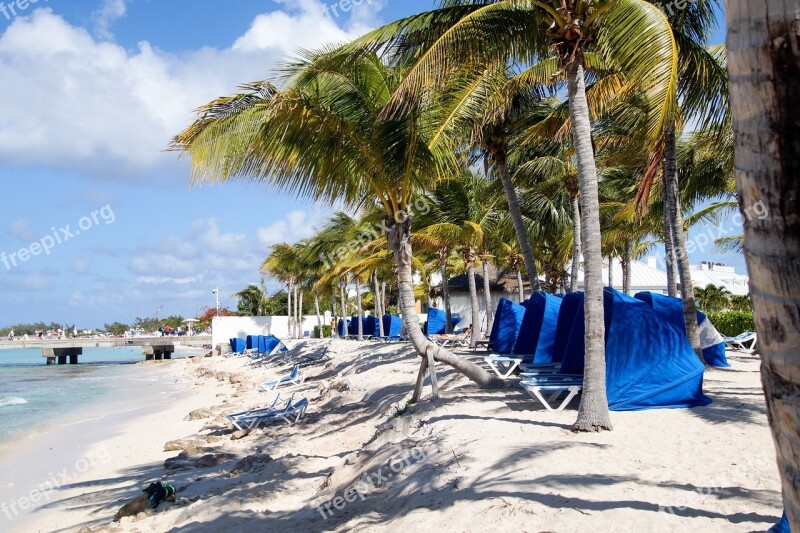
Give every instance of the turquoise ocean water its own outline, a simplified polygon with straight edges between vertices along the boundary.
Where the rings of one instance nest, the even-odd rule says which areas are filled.
[[[155,365],[133,365],[144,360],[140,348],[85,348],[79,365],[46,366],[40,349],[14,350],[0,350],[0,446],[33,433],[37,433],[77,412],[91,412],[93,406],[101,407],[123,394],[127,397],[156,394],[166,386],[164,374],[155,372]]]

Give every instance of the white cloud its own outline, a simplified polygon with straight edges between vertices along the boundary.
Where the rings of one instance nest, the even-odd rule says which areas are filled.
[[[38,240],[39,237],[32,231],[30,220],[28,219],[20,219],[13,222],[7,230],[7,234],[18,239],[23,242],[29,243]]]
[[[92,261],[90,257],[82,257],[75,259],[72,263],[71,268],[75,273],[82,274],[86,273],[90,270]]]
[[[258,237],[261,244],[267,246],[283,242],[294,243],[314,235],[319,228],[330,218],[331,212],[330,208],[324,208],[317,206],[311,213],[304,211],[293,211],[287,214],[284,219],[262,228],[258,229]]]
[[[181,54],[165,53],[144,42],[132,51],[111,42],[96,39],[84,28],[73,26],[47,8],[36,9],[30,16],[16,18],[0,37],[0,152],[0,163],[15,165],[39,165],[82,172],[105,180],[148,181],[154,172],[172,169],[177,175],[176,155],[162,152],[172,137],[191,121],[193,109],[219,95],[233,92],[240,83],[268,77],[270,68],[300,47],[312,48],[329,41],[342,41],[364,30],[371,6],[354,11],[354,25],[343,29],[344,22],[326,17],[319,0],[295,0],[282,3],[283,9],[256,17],[248,30],[227,49],[205,48]],[[108,24],[125,13],[125,2],[109,0],[94,16],[95,32],[101,35]],[[185,180],[185,170],[175,180]]]
[[[106,40],[110,40],[114,37],[110,30],[111,24],[120,18],[124,17],[126,13],[126,5],[125,0],[104,0],[103,4],[100,9],[91,14],[94,25],[95,34],[100,38]]]

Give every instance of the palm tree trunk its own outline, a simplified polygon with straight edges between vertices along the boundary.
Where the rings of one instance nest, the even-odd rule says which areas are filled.
[[[681,286],[681,298],[683,302],[684,316],[687,337],[694,350],[701,362],[705,365],[700,340],[697,319],[697,313],[688,255],[686,245],[686,240],[680,202],[676,155],[676,132],[673,124],[666,133],[664,168],[664,178],[668,194],[670,198],[668,214],[671,222],[671,227]]]
[[[334,292],[331,299],[332,306],[334,327],[332,327],[331,336],[334,337],[339,337],[338,329],[337,324],[338,326],[338,318],[339,320],[337,305],[337,300]]]
[[[304,298],[303,296],[304,292],[302,286],[299,287],[298,306],[297,334],[297,338],[300,339],[304,338],[304,331],[303,302]]]
[[[470,295],[472,322],[471,326],[472,328],[470,346],[473,350],[476,346],[480,336],[481,328],[477,290],[475,275],[475,269],[473,261],[468,261],[467,264],[468,282]]]
[[[677,297],[676,266],[673,233],[669,215],[670,211],[671,197],[668,192],[665,180],[664,187],[664,205],[663,226],[665,249],[665,260],[666,266],[668,295],[672,297]]]
[[[374,285],[374,289],[375,313],[378,320],[379,333],[379,337],[384,337],[384,332],[382,316],[383,316],[381,308],[380,297],[380,286],[378,278],[377,271],[373,275]]]
[[[347,308],[346,285],[346,278],[340,278],[339,288],[340,290],[340,297],[342,309],[342,318],[344,322],[343,330],[344,334],[343,336],[346,337],[350,334],[347,327],[347,315],[348,311]]]
[[[493,310],[489,274],[488,264],[485,257],[482,264],[483,284],[484,294],[486,309],[486,331],[487,335],[491,332],[493,325]]]
[[[422,331],[420,326],[419,318],[416,312],[413,282],[410,219],[403,223],[393,225],[387,235],[389,247],[394,254],[397,267],[399,302],[404,328],[413,346],[419,355],[423,357],[430,352],[435,360],[453,368],[468,378],[482,388],[501,387],[503,382],[492,375],[482,367],[428,341]]]
[[[293,317],[294,315],[292,305],[292,298],[293,284],[289,281],[287,288],[287,326],[288,330],[287,335],[288,338],[293,338]]]
[[[382,281],[381,286],[381,304],[382,312],[387,315],[386,298],[386,281]]]
[[[524,290],[522,274],[520,269],[518,267],[517,272],[518,293],[520,299],[520,303],[524,301]],[[487,334],[491,332],[492,331],[487,329]]]
[[[442,284],[443,304],[446,315],[446,333],[449,334],[453,333],[452,316],[449,288],[449,280],[447,270],[447,252],[445,252],[440,254],[440,271],[442,279]]]
[[[363,339],[363,313],[362,300],[360,280],[358,276],[355,276],[356,295],[357,303],[357,317],[358,321],[357,328],[357,340],[362,341]]]
[[[519,201],[507,163],[507,157],[504,149],[499,149],[494,154],[495,162],[497,166],[505,193],[511,218],[513,223],[531,285],[531,291],[537,291],[540,289],[534,254],[525,225],[522,215]]]
[[[622,261],[623,281],[623,293],[630,295],[631,267],[632,244],[629,240],[625,245]]]
[[[590,116],[586,98],[583,59],[579,57],[567,65],[569,108],[577,167],[581,205],[582,244],[584,260],[585,295],[584,299],[585,319],[585,364],[583,394],[574,428],[578,431],[599,431],[612,429],[606,393],[602,264],[598,180],[591,134]]]
[[[319,298],[316,292],[314,292],[314,301],[315,309],[319,331],[319,338],[324,340],[324,333],[323,328],[322,317],[320,314]]]
[[[727,0],[726,7],[729,50],[728,55],[736,144],[736,174],[745,226],[745,249],[762,365],[762,381],[765,391],[768,417],[776,445],[778,468],[782,480],[784,505],[792,531],[800,531],[800,477],[797,460],[800,455],[800,441],[797,437],[800,426],[800,296],[800,269],[797,264],[800,253],[800,179],[800,67],[800,26],[797,2],[754,2],[750,0]]]
[[[578,282],[581,253],[581,220],[580,201],[578,195],[572,195],[571,200],[572,205],[573,227],[573,246],[572,263],[570,277],[569,293],[578,291]]]
[[[608,262],[608,286],[612,288],[614,287],[614,279],[613,268],[614,264],[613,257],[612,255],[609,255]]]

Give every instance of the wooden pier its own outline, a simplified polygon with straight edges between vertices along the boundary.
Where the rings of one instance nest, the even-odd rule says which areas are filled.
[[[210,346],[211,336],[194,336],[192,337],[147,337],[125,338],[71,339],[56,340],[50,339],[34,339],[25,341],[21,340],[0,342],[0,349],[20,349],[41,348],[43,356],[46,360],[47,365],[79,364],[79,358],[83,353],[83,348],[114,347],[141,347],[145,361],[158,361],[171,359],[177,347],[184,346],[203,347]]]

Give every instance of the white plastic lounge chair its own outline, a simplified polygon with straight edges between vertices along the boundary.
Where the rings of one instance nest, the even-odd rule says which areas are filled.
[[[544,374],[557,374],[560,370],[561,366],[561,362],[554,362],[550,363],[524,363],[520,365],[520,369],[523,373]]]
[[[524,360],[522,357],[513,357],[507,356],[493,355],[484,357],[484,360],[501,379],[508,379]]]
[[[256,412],[250,415],[245,415],[238,418],[234,421],[234,425],[241,430],[245,427],[251,429],[259,427],[262,423],[273,420],[280,419],[291,425],[297,422],[304,416],[308,406],[308,400],[304,398],[293,404],[291,398],[283,408],[266,410],[262,412]]]
[[[757,334],[753,332],[746,332],[734,337],[725,337],[726,346],[736,350],[740,350],[749,353],[753,353],[757,342]]]
[[[538,400],[549,412],[556,412],[563,411],[574,397],[581,392],[583,383],[583,377],[581,376],[577,379],[569,379],[565,376],[556,376],[527,380],[521,382],[521,386],[534,398]],[[557,407],[553,407],[554,404],[563,393],[567,393],[565,397]]]
[[[261,390],[270,391],[275,390],[282,385],[298,385],[303,383],[305,379],[305,375],[299,371],[301,365],[296,364],[290,374],[282,377],[277,380],[266,382],[261,385]]]
[[[226,415],[226,418],[234,424],[239,430],[250,429],[258,425],[259,417],[276,410],[281,397],[279,392],[270,406],[262,408],[254,409]],[[287,405],[291,405],[294,395],[288,400]]]

